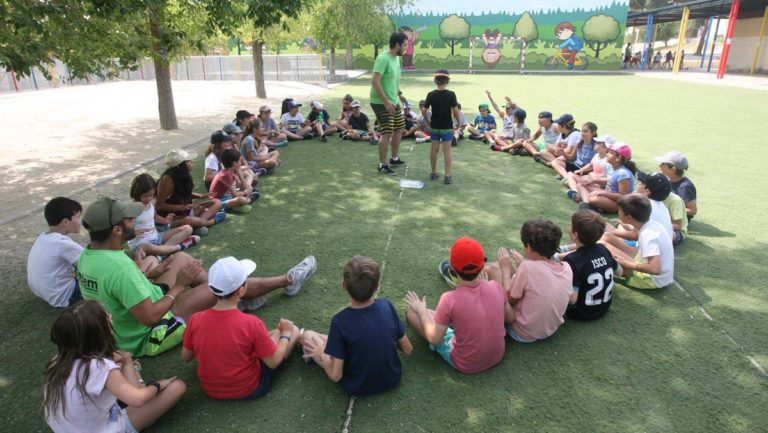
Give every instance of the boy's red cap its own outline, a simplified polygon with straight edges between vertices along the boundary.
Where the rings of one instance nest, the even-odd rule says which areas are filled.
[[[480,272],[484,267],[485,261],[485,257],[482,245],[475,240],[469,237],[461,237],[455,241],[450,250],[450,265],[456,271],[468,274],[475,274]]]

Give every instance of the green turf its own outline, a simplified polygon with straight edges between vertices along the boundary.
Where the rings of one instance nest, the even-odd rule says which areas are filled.
[[[648,293],[617,287],[610,314],[595,323],[566,323],[553,338],[530,346],[508,342],[505,361],[488,372],[465,376],[452,371],[409,330],[415,348],[412,356],[403,358],[403,379],[396,391],[356,400],[351,425],[352,432],[403,432],[622,431],[687,432],[760,431],[768,423],[766,378],[748,362],[749,354],[768,367],[766,270],[761,266],[768,236],[760,227],[768,194],[759,185],[761,162],[756,131],[768,106],[768,93],[627,76],[583,77],[456,75],[452,84],[470,120],[488,87],[500,102],[505,92],[526,109],[533,127],[537,111],[571,112],[579,122],[594,121],[600,129],[632,144],[640,168],[655,168],[653,157],[675,148],[687,152],[691,162],[690,175],[699,189],[699,214],[690,226],[690,238],[677,250],[676,279],[691,296],[675,287]],[[217,257],[229,254],[258,261],[257,275],[279,274],[311,252],[318,258],[319,271],[298,297],[290,299],[276,292],[258,314],[271,327],[283,316],[305,327],[327,332],[330,318],[348,302],[339,285],[343,260],[364,253],[385,264],[381,294],[403,311],[403,293],[410,289],[427,295],[431,307],[447,287],[435,270],[455,238],[466,234],[481,240],[492,260],[499,245],[519,247],[519,226],[527,218],[546,217],[565,228],[574,209],[551,171],[527,159],[492,153],[477,143],[464,141],[455,151],[454,186],[428,181],[428,145],[404,143],[402,155],[409,162],[408,177],[427,181],[425,190],[399,190],[396,179],[375,174],[375,146],[334,140],[292,144],[281,150],[286,164],[262,183],[263,195],[250,215],[234,215],[190,251],[210,265]],[[159,422],[155,431],[340,432],[349,399],[315,367],[294,356],[282,370],[270,394],[257,402],[218,403],[203,396],[192,365],[182,365],[176,351],[142,362],[148,378],[177,374],[191,386],[181,404]],[[46,429],[37,411],[40,373],[53,348],[45,337],[56,313],[26,290],[23,271],[12,270],[3,286],[5,301],[0,308],[0,388],[3,431],[36,431]],[[323,98],[333,116],[341,96],[349,92],[367,102],[368,80],[361,79],[329,91]],[[417,102],[432,87],[430,77],[404,76],[402,87],[407,97]],[[699,309],[699,303],[715,320],[710,322]]]

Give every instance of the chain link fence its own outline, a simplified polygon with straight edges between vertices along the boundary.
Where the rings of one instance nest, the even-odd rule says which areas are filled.
[[[7,71],[0,71],[0,92],[10,92],[28,90],[38,90],[66,86],[71,86],[122,80],[155,80],[154,66],[152,60],[146,59],[136,71],[127,70],[105,71],[82,78],[72,77],[66,65],[58,60],[48,65],[47,72],[51,79],[46,78],[46,74],[39,68],[35,67],[24,77],[18,77]],[[336,66],[341,73],[330,75],[329,70],[330,55],[326,54],[301,54],[291,55],[263,55],[264,77],[266,81],[295,81],[312,83],[320,85],[348,80],[348,76],[343,70],[343,56],[336,56]],[[170,69],[172,80],[250,81],[254,80],[253,60],[249,54],[239,56],[198,56],[186,58],[171,64]]]

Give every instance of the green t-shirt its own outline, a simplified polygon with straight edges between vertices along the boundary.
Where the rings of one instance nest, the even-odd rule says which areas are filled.
[[[82,295],[85,300],[95,300],[101,303],[112,316],[113,332],[118,346],[123,350],[130,352],[135,356],[143,356],[152,329],[138,322],[129,310],[149,297],[153,302],[164,296],[161,289],[150,282],[123,250],[93,250],[89,247],[82,251],[77,267],[77,277]]]
[[[670,193],[668,197],[663,202],[669,211],[670,215],[672,221],[679,220],[681,221],[681,227],[680,231],[684,234],[687,234],[688,222],[684,200],[674,193]]]
[[[398,97],[401,69],[399,56],[392,57],[387,50],[379,54],[374,63],[373,72],[381,74],[381,85],[386,96],[392,104],[398,105]],[[377,94],[375,88],[371,85],[370,96],[371,103],[380,104],[385,103]]]

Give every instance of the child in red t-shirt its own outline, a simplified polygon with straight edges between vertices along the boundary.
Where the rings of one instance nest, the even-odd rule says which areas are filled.
[[[239,161],[241,155],[239,151],[233,149],[229,149],[222,152],[220,160],[224,168],[215,175],[211,184],[209,191],[211,199],[215,198],[220,200],[222,204],[222,211],[235,210],[245,213],[251,210],[250,202],[258,197],[258,193],[254,192],[249,195],[236,189],[236,185],[237,177],[235,164]]]
[[[209,287],[218,300],[212,308],[192,315],[183,336],[182,361],[187,362],[197,358],[198,362],[197,373],[204,391],[211,398],[222,400],[252,399],[263,396],[268,392],[277,368],[294,350],[300,331],[290,320],[281,319],[277,329],[268,331],[262,320],[255,316],[241,312],[238,308],[238,302],[245,293],[248,276],[255,270],[256,264],[250,260],[238,260],[233,257],[227,257],[217,261],[209,270]]]

